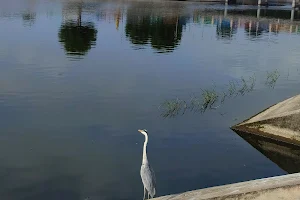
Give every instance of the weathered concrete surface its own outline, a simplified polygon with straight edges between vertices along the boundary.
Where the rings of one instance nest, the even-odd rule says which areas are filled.
[[[258,114],[243,122],[232,127],[233,130],[248,133],[259,135],[263,137],[267,137],[272,139],[281,141],[297,145],[300,145],[300,95],[297,95],[272,106]]]
[[[300,200],[300,173],[296,173],[298,174],[293,174],[262,179],[221,186],[203,189],[187,192],[181,194],[165,196],[153,199],[154,200]]]

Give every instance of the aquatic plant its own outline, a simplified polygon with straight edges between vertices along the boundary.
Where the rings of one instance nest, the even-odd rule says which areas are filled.
[[[254,90],[255,85],[256,81],[256,78],[255,73],[254,75],[249,77],[249,80],[251,84],[250,85],[249,92]]]
[[[187,109],[187,105],[185,101],[178,98],[170,100],[167,100],[158,107],[163,109],[161,116],[162,115],[164,117],[173,117],[177,115],[178,115],[181,111],[183,115],[186,109]]]
[[[228,93],[224,92],[223,93],[223,99],[222,97],[221,103],[223,103],[224,102],[226,97],[228,96],[229,97],[235,96],[242,95],[242,96],[249,92],[253,91],[256,81],[256,79],[255,74],[251,76],[250,76],[248,80],[247,80],[243,77],[242,76],[240,80],[232,81],[234,80],[229,81],[228,89]]]
[[[231,96],[236,93],[236,83],[233,81],[229,81],[229,86],[228,93],[229,91],[229,96]]]
[[[160,110],[162,110],[161,116],[165,117],[174,117],[179,114],[184,114],[187,109],[191,111],[197,112],[201,112],[202,113],[206,111],[206,109],[215,109],[219,106],[215,107],[212,106],[218,101],[219,94],[218,96],[217,92],[213,89],[203,89],[202,92],[201,97],[196,97],[198,96],[193,95],[188,103],[185,101],[178,98],[164,101],[159,107]]]
[[[221,100],[222,105],[224,103],[227,96],[228,96],[225,91],[224,93],[223,91],[223,94]]]
[[[239,95],[243,96],[247,93],[253,91],[256,83],[256,78],[255,73],[247,79],[241,76],[240,80],[233,80],[229,81],[228,88],[224,91],[217,92],[215,84],[213,88],[205,89],[201,89],[202,92],[200,96],[192,95],[189,101],[185,101],[178,98],[166,101],[158,107],[164,111],[160,114],[164,117],[174,117],[179,114],[184,114],[186,110],[191,110],[189,111],[204,113],[208,109],[216,109],[220,107],[227,99],[238,96]],[[266,84],[269,86],[274,88],[274,84],[275,84],[279,77],[279,72],[276,70],[272,72],[268,72]],[[220,103],[218,106],[214,106],[219,102]]]
[[[197,97],[194,95],[193,95],[190,100],[190,104],[189,109],[192,111],[196,112],[202,109],[202,100],[198,97]]]
[[[267,79],[265,83],[268,87],[273,88],[274,88],[277,81],[280,75],[277,69],[271,72],[268,72],[267,70]]]
[[[242,83],[242,87],[237,91],[243,96],[248,90],[248,86],[246,81],[243,77],[241,79]]]
[[[216,89],[206,89],[202,90],[201,88],[202,92],[202,101],[203,99],[202,106],[202,110],[205,111],[208,107],[210,108],[214,108],[212,107],[218,100],[218,98],[219,96],[215,90]]]
[[[249,78],[248,82],[245,78],[241,77],[241,81],[242,87],[238,90],[239,94],[243,96],[244,94],[245,96],[245,93],[251,92],[254,88],[256,79],[254,74],[253,76],[249,77]]]

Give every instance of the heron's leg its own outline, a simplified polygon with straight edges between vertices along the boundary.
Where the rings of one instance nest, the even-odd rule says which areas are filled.
[[[150,199],[150,195],[148,191],[148,199]]]
[[[146,188],[144,186],[144,193],[143,200],[145,200],[146,196]]]

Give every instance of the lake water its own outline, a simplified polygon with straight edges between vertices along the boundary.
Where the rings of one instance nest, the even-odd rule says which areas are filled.
[[[149,133],[148,158],[156,173],[157,181],[157,196],[183,192],[190,190],[272,176],[286,174],[284,170],[270,160],[235,133],[229,127],[255,114],[268,106],[299,93],[300,75],[300,26],[298,11],[291,11],[289,6],[261,8],[250,6],[216,5],[170,1],[95,1],[21,0],[1,2],[0,13],[0,194],[0,199],[11,200],[99,200],[142,200],[143,188],[139,172],[141,166],[144,137],[136,130],[147,129]],[[208,95],[216,101],[205,104],[199,99]]]

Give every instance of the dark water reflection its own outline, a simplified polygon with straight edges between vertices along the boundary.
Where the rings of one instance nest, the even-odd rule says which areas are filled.
[[[76,22],[65,22],[65,23],[61,25],[60,30],[58,35],[59,39],[59,42],[63,45],[65,50],[67,53],[67,55],[75,55],[73,56],[80,55],[84,55],[90,50],[92,46],[96,45],[97,31],[94,27],[94,24],[90,22],[88,23],[82,23],[80,19]]]
[[[298,167],[289,160],[286,166],[273,164],[279,162],[269,154],[268,159],[228,128],[234,124],[281,100],[299,93],[300,75],[299,11],[291,11],[286,7],[262,9],[251,6],[206,5],[193,2],[157,1],[88,1],[13,0],[1,2],[0,10],[0,168],[0,199],[19,200],[59,199],[70,200],[93,200],[142,199],[143,189],[139,173],[141,163],[143,138],[136,130],[146,128],[149,132],[148,156],[157,176],[157,196],[252,179],[284,174],[297,171]],[[242,83],[236,87],[238,94],[226,99],[218,109],[210,109],[210,102],[204,105],[208,110],[201,115],[191,112],[164,119],[158,106],[167,99],[180,99],[176,103],[182,105],[182,100],[202,96],[202,89],[216,89],[218,102],[222,102],[222,93],[228,90],[229,81]],[[266,86],[267,73],[276,71],[281,76],[270,80],[270,88]],[[254,88],[250,84],[254,73],[256,80]],[[248,80],[246,90],[241,80]],[[192,103],[198,104],[194,98]]]
[[[265,156],[277,165],[282,169],[288,173],[296,173],[300,172],[300,147],[295,145],[288,144],[283,142],[277,141],[270,139],[237,131],[237,134],[240,136]]]
[[[188,17],[180,16],[179,13],[169,16],[157,16],[152,13],[145,13],[143,10],[137,9],[133,7],[127,11],[126,24],[125,29],[126,35],[129,39],[134,45],[145,45],[150,44],[156,50],[161,53],[173,51],[180,43],[182,36],[182,32],[185,27]]]
[[[58,33],[59,41],[63,45],[67,55],[76,56],[84,56],[92,47],[96,45],[97,35],[97,31],[95,27],[93,22],[87,21],[82,21],[82,17],[83,3],[71,3],[63,5],[66,12],[66,14],[74,12],[78,15],[76,21],[68,20],[63,22]]]
[[[35,23],[36,17],[36,13],[28,12],[26,12],[22,14],[23,22],[24,20],[24,26],[31,26]]]
[[[220,39],[228,39],[232,38],[233,35],[236,34],[237,30],[237,27],[236,22],[231,21],[227,20],[220,20],[220,22],[217,22],[217,30],[216,28],[217,33],[217,37]]]

